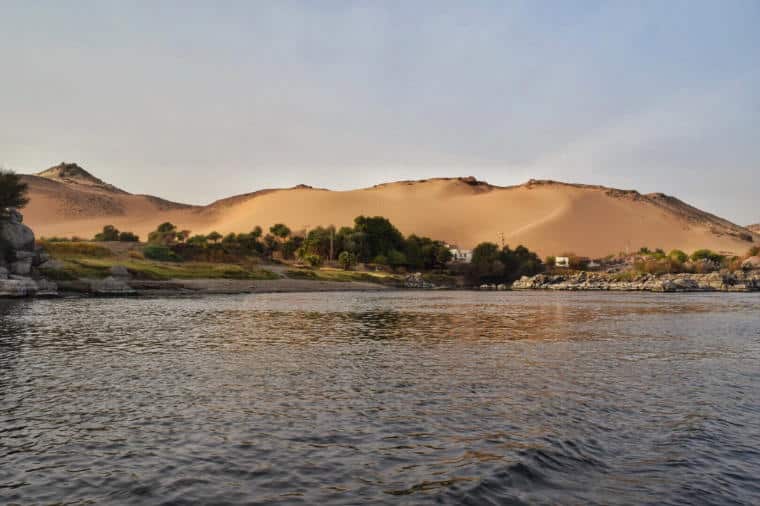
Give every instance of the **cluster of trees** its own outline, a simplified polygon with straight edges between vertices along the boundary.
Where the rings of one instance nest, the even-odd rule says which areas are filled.
[[[130,242],[139,242],[139,236],[131,232],[125,231],[121,232],[112,225],[105,225],[102,231],[94,236],[94,241],[99,242],[111,241]]]
[[[28,185],[22,182],[19,175],[9,171],[4,170],[0,170],[0,217],[6,217],[7,210],[10,208],[23,208],[29,201],[27,194],[28,190]]]
[[[149,234],[146,256],[165,258],[171,257],[170,252],[180,259],[203,259],[212,261],[226,256],[256,256],[272,259],[277,252],[284,259],[299,259],[313,266],[320,266],[323,262],[336,260],[343,268],[348,269],[360,262],[416,269],[430,269],[443,268],[453,258],[446,243],[415,235],[405,237],[387,218],[358,216],[354,221],[354,227],[316,227],[304,235],[294,234],[289,227],[281,223],[272,226],[266,235],[258,225],[250,233],[220,235],[217,231],[204,235],[192,235],[186,230],[179,230],[171,223],[163,223],[154,231]]]
[[[471,263],[466,274],[470,283],[510,283],[525,275],[530,276],[543,272],[545,267],[538,255],[522,245],[517,246],[514,250],[507,245],[500,249],[495,243],[486,242],[478,245],[473,251]]]

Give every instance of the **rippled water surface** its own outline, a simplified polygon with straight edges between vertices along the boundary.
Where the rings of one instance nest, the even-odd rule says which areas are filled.
[[[760,504],[760,295],[550,294],[539,293],[401,292],[378,293],[285,294],[175,299],[81,299],[0,303],[0,504],[664,504]]]

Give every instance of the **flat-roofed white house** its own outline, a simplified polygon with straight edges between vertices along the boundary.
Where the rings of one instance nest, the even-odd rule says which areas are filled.
[[[557,256],[559,257],[555,257],[555,265],[556,267],[569,268],[570,266],[570,261],[569,257]]]
[[[449,247],[449,250],[452,255],[452,261],[459,263],[470,263],[472,259],[472,250],[461,249],[454,247]]]

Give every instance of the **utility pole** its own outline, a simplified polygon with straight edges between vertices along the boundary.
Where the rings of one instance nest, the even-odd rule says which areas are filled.
[[[498,236],[500,240],[501,248],[503,249],[505,245],[505,237],[503,232],[499,232],[498,235]]]

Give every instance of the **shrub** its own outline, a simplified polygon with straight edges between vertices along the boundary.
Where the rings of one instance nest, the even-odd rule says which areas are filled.
[[[556,264],[556,257],[554,256],[547,256],[545,260],[545,263],[547,267],[553,268]]]
[[[346,270],[350,270],[356,263],[357,259],[355,254],[351,252],[347,251],[342,251],[338,257],[338,262],[342,269]]]
[[[95,235],[94,237],[94,241],[102,242],[109,241],[119,241],[119,230],[112,225],[107,225],[103,227],[102,232]]]
[[[719,264],[724,260],[723,256],[712,251],[708,249],[701,249],[692,253],[691,258],[692,261],[707,260]]]
[[[322,263],[322,259],[319,255],[311,254],[306,254],[303,258],[304,261],[314,268],[319,267]]]
[[[760,255],[760,246],[755,246],[751,248],[750,249],[747,253],[747,257],[756,256]]]
[[[127,231],[123,232],[120,232],[118,239],[119,241],[124,242],[139,242],[139,236],[131,232],[125,232]]]
[[[682,264],[688,261],[689,257],[686,253],[678,249],[674,249],[669,252],[668,257],[672,260]]]
[[[175,225],[169,222],[164,222],[158,226],[156,230],[152,232],[148,235],[148,242],[153,244],[166,245],[174,244],[177,240],[177,229]]]
[[[147,244],[143,249],[143,253],[144,257],[149,259],[161,261],[177,261],[178,259],[177,255],[168,247],[163,245],[155,244]]]

